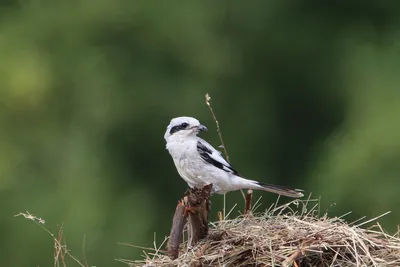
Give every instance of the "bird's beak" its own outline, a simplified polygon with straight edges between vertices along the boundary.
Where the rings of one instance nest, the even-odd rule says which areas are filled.
[[[198,127],[199,131],[207,131],[208,130],[206,126],[202,125],[201,125]]]

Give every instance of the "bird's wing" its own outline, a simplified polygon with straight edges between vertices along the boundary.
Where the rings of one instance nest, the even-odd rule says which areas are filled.
[[[218,168],[227,172],[235,174],[235,175],[240,176],[236,170],[223,158],[221,152],[218,151],[205,141],[199,138],[201,140],[198,140],[197,145],[197,150],[201,158],[206,162],[213,165]]]

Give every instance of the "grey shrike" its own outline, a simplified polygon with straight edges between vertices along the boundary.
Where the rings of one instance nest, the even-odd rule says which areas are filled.
[[[209,184],[213,184],[213,193],[223,194],[227,192],[242,189],[254,189],[267,191],[290,197],[302,197],[303,195],[299,189],[293,189],[275,185],[267,184],[243,178],[222,156],[220,152],[213,148],[209,143],[197,136],[200,131],[205,131],[208,129],[200,123],[197,119],[190,117],[178,117],[172,119],[166,130],[164,137],[166,141],[166,147],[172,157],[178,172],[191,188],[195,187],[201,188]]]

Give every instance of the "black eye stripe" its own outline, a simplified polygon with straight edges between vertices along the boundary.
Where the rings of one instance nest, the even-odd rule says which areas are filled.
[[[171,128],[170,133],[171,135],[179,131],[187,128],[188,127],[188,123],[182,123],[182,124],[174,126]]]

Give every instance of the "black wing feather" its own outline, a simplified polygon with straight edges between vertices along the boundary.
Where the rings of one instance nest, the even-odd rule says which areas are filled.
[[[199,140],[197,143],[197,150],[203,160],[213,165],[218,168],[227,172],[231,172],[236,175],[239,176],[238,172],[231,166],[218,161],[211,157],[212,153],[212,151],[202,143]]]

